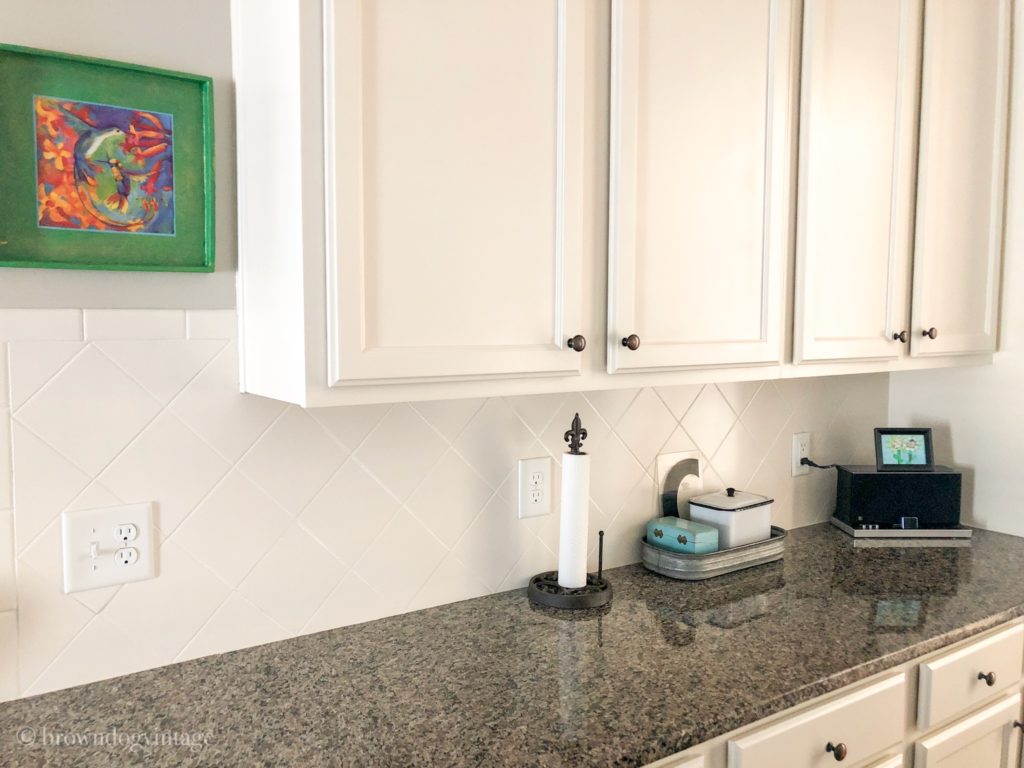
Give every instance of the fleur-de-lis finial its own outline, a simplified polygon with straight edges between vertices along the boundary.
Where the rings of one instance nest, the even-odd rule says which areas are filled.
[[[581,454],[582,442],[586,439],[588,434],[586,429],[582,427],[581,421],[578,413],[576,413],[572,422],[571,429],[564,434],[564,441],[569,444],[569,453],[575,455]]]

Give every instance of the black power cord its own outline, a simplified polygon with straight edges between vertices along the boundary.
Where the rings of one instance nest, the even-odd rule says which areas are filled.
[[[806,456],[800,460],[800,464],[820,469],[832,469],[836,468],[837,464],[820,465],[808,458]]]

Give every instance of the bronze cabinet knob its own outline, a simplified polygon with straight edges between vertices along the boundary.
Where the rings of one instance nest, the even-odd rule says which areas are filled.
[[[1014,727],[1024,731],[1024,724],[1020,721],[1014,721],[1013,726]]]
[[[843,743],[834,744],[829,742],[826,747],[826,752],[832,753],[836,761],[842,761],[847,757],[848,751],[847,746]]]
[[[577,335],[566,340],[569,348],[577,352],[582,352],[585,348],[587,343],[585,337],[581,335]]]
[[[905,330],[901,331],[901,332],[893,334],[893,341],[899,341],[905,344],[909,342],[909,333]]]
[[[640,345],[640,338],[636,334],[632,334],[621,339],[622,346],[634,351],[638,349]]]
[[[979,680],[984,680],[988,687],[993,687],[996,682],[996,677],[994,672],[983,673],[979,672],[977,678]]]
[[[933,340],[937,338],[938,332],[934,326],[930,328],[922,331],[922,336]]]

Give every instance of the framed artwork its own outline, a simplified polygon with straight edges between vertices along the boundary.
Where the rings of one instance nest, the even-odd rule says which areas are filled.
[[[878,471],[931,471],[934,466],[932,440],[932,430],[928,428],[875,428],[876,466]]]
[[[151,271],[210,272],[214,267],[214,197],[212,81],[207,77],[14,46],[0,46],[0,266]]]

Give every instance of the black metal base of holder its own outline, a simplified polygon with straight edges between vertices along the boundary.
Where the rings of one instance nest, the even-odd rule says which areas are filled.
[[[528,587],[528,597],[531,603],[557,609],[574,610],[598,608],[609,604],[612,599],[612,586],[607,580],[596,574],[588,573],[586,586],[579,588],[565,588],[558,585],[558,571],[547,571],[531,577]]]

